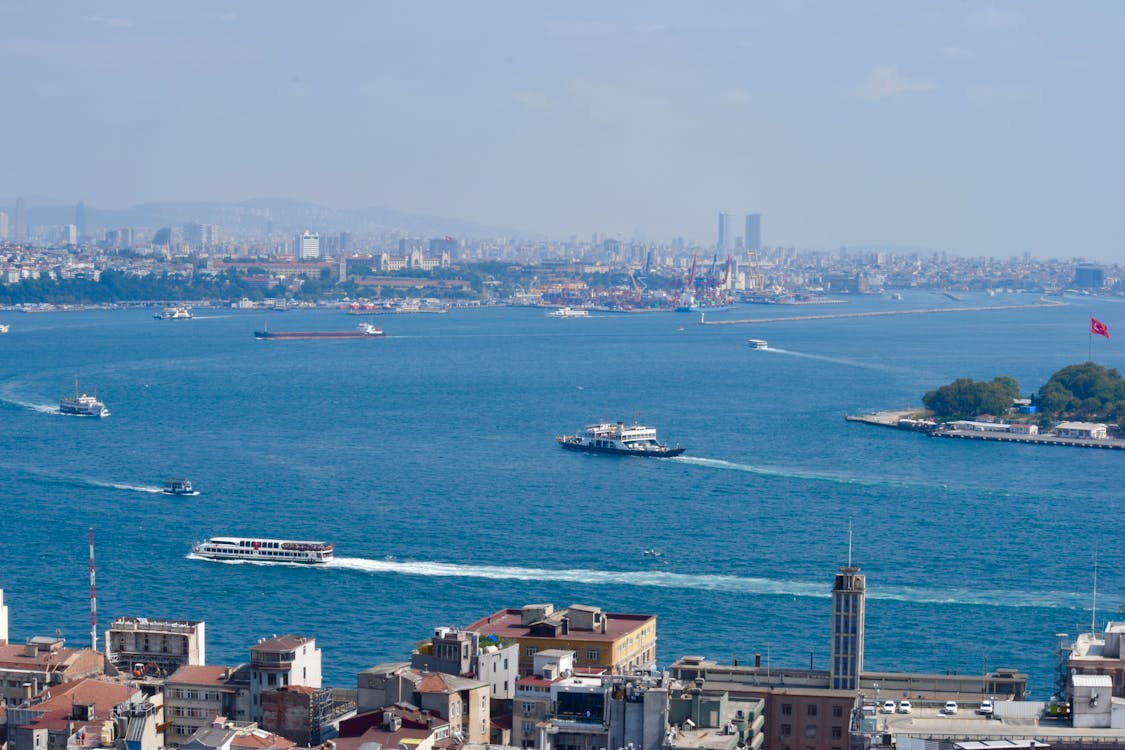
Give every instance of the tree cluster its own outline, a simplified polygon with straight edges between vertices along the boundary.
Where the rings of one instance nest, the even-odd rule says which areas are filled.
[[[1043,413],[1057,419],[1070,419],[1101,422],[1114,422],[1125,428],[1125,380],[1116,369],[1108,369],[1093,362],[1083,364],[1071,365],[1057,372],[1043,385],[1035,399],[1037,405]]]
[[[1019,386],[1017,381],[1007,376],[1001,376],[989,381],[974,381],[968,378],[960,378],[948,384],[926,393],[923,397],[923,404],[940,419],[971,419],[983,414],[1004,415],[1011,409],[1014,400],[1019,397]]]

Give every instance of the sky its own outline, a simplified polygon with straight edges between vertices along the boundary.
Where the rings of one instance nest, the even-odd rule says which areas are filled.
[[[154,201],[239,201],[263,196],[301,199],[340,209],[373,206],[463,219],[562,238],[600,233],[632,239],[716,242],[718,211],[762,214],[762,243],[813,249],[877,245],[923,247],[963,256],[1084,258],[1125,263],[1125,2],[789,1],[765,2],[346,2],[132,2],[0,0],[0,64],[6,89],[0,114],[0,196],[45,196],[107,209]]]

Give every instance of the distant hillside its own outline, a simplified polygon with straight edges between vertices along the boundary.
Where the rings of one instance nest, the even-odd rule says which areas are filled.
[[[257,198],[237,203],[148,203],[121,209],[102,209],[86,205],[86,225],[92,228],[181,226],[185,222],[213,223],[228,232],[262,234],[271,223],[274,232],[299,232],[307,229],[327,233],[345,231],[361,234],[396,232],[425,237],[450,235],[465,238],[516,237],[535,237],[534,233],[488,226],[460,219],[413,214],[380,207],[342,210],[284,198]],[[46,200],[28,201],[28,223],[32,226],[69,224],[75,222],[75,204]]]

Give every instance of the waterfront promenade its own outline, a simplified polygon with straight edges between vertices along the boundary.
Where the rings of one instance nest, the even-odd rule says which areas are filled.
[[[992,432],[985,432],[953,429],[943,426],[936,429],[920,429],[917,425],[905,426],[898,422],[903,419],[918,418],[924,411],[920,409],[911,410],[889,410],[873,412],[861,415],[846,415],[844,420],[923,433],[931,437],[954,438],[970,440],[1062,446],[1089,448],[1125,450],[1125,440],[1112,438],[1100,439],[1063,437],[1051,434],[1038,434],[1034,435]]]
[[[929,308],[902,310],[874,311],[791,316],[714,321],[705,321],[702,316],[698,325],[728,325],[755,324],[836,319],[893,316],[946,313],[1012,310],[1059,307],[1070,306],[1067,302],[1041,301],[1043,302],[1015,305],[958,307],[959,308]]]

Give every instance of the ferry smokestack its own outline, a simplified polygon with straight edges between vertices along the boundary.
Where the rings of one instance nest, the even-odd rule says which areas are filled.
[[[95,575],[94,540],[94,531],[92,527],[89,530],[89,561],[90,583],[91,639],[91,647],[95,652],[97,649],[97,617]]]

